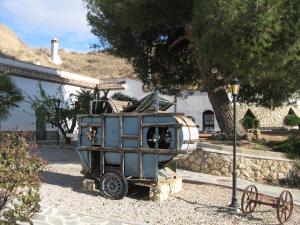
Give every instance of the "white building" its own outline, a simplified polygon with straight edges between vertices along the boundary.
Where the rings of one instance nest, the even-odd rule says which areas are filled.
[[[220,130],[217,122],[210,102],[208,98],[207,93],[198,91],[196,91],[193,95],[183,98],[177,97],[177,112],[184,112],[187,116],[191,116],[194,118],[195,122],[199,127],[199,131],[218,131]],[[119,92],[139,99],[148,93],[143,92],[142,87],[142,82],[138,80],[129,79],[125,79],[125,90]],[[174,102],[174,96],[163,96],[164,98],[169,100],[170,102]],[[174,111],[174,106],[169,109],[169,111]]]
[[[81,89],[81,88],[92,89],[98,84],[99,88],[103,90],[123,89],[122,84],[114,83],[102,83],[98,80],[93,78],[84,76],[77,74],[61,71],[51,68],[36,65],[15,60],[8,59],[0,57],[0,72],[8,72],[16,85],[23,93],[25,100],[19,103],[19,108],[14,108],[7,120],[1,121],[0,128],[5,131],[17,130],[26,131],[40,131],[37,126],[37,120],[35,113],[31,107],[31,103],[28,98],[40,97],[38,82],[41,82],[43,88],[47,94],[55,96],[58,89],[61,85],[63,94],[65,99],[69,98],[71,93],[75,93]],[[57,131],[57,128],[48,127],[47,131]]]
[[[129,79],[117,79],[100,81],[94,78],[89,77],[73,73],[66,72],[51,68],[36,65],[15,60],[3,58],[0,57],[0,71],[9,72],[16,86],[20,88],[26,99],[20,103],[18,108],[14,108],[7,120],[1,121],[0,126],[1,130],[27,130],[34,131],[38,130],[35,113],[31,107],[31,104],[28,100],[28,96],[32,97],[39,96],[38,82],[40,81],[47,94],[51,95],[55,95],[59,86],[61,86],[65,98],[69,97],[71,93],[75,93],[82,88],[93,89],[98,84],[100,90],[112,90],[109,95],[112,95],[117,90],[125,94],[139,99],[149,93],[143,93],[142,84],[139,80]],[[177,100],[177,111],[193,117],[201,132],[204,128],[207,130],[219,130],[216,120],[213,114],[212,108],[206,93],[197,92],[193,95],[183,99],[179,98]],[[56,132],[57,128],[48,127],[46,132]],[[169,96],[168,96],[162,96],[173,102],[174,98]],[[172,107],[170,111],[174,110]],[[202,119],[205,118],[206,122]]]

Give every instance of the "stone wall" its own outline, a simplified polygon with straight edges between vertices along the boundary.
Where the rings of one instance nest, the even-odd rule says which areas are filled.
[[[280,158],[260,156],[238,153],[237,156],[237,173],[238,177],[253,181],[269,183],[281,183],[284,181],[286,181],[292,177],[297,176],[300,181],[300,171],[298,170],[294,161],[284,158]],[[199,148],[194,152],[187,157],[178,162],[178,167],[180,168],[203,173],[222,176],[231,176],[232,170],[232,155],[230,152],[218,150],[209,150],[205,148]]]
[[[255,106],[256,105],[251,105],[251,106],[244,104],[239,104],[237,107],[237,116],[238,120],[244,119],[243,118],[248,110],[248,108],[259,121],[260,122],[260,126],[264,128],[283,128],[285,127],[283,121],[286,115],[288,115],[290,109],[292,109],[296,115],[300,116],[300,108],[296,106],[284,106],[276,108],[273,110],[268,108]]]

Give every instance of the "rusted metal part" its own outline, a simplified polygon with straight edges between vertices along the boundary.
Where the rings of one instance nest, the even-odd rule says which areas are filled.
[[[100,152],[100,175],[103,175],[105,171],[105,161],[104,152]]]
[[[179,149],[179,141],[180,143],[179,136],[179,130],[180,129],[176,128],[176,149]]]
[[[141,152],[143,153],[154,154],[160,154],[165,155],[163,154],[169,155],[169,154],[173,155],[184,154],[186,153],[186,150],[180,150],[164,149],[146,148],[141,148]],[[77,149],[80,151],[96,151],[113,152],[120,152],[120,148],[107,147],[95,146],[82,146]],[[128,153],[136,153],[140,150],[137,150],[137,148],[122,148],[122,150],[127,152]]]
[[[123,138],[120,138],[120,161],[121,163],[120,168],[123,175],[124,173],[124,169],[125,161],[124,163],[125,159],[123,147]],[[120,137],[124,136],[123,135],[123,116],[120,116],[119,120],[120,132]]]
[[[288,191],[283,191],[280,195],[277,201],[277,217],[280,223],[283,223],[288,221],[292,215],[293,207],[293,199],[291,193]]]
[[[138,139],[139,137],[140,136],[132,135],[121,135],[121,139]]]
[[[146,123],[142,125],[142,127],[146,127],[150,128],[148,127],[162,128],[166,127],[168,128],[172,128],[183,127],[183,125],[182,124],[178,124],[164,123]]]
[[[288,191],[286,190],[282,192],[278,198],[265,195],[258,193],[258,191],[255,185],[249,185],[244,191],[242,197],[241,206],[242,212],[245,214],[253,213],[257,205],[265,205],[270,206],[274,208],[276,208],[276,213],[278,221],[282,224],[288,221],[292,215],[293,207],[293,201],[292,194]]]
[[[142,176],[142,167],[143,163],[142,158],[142,152],[141,150],[143,145],[143,141],[142,139],[143,135],[143,131],[142,127],[143,123],[143,117],[141,116],[139,116],[139,127],[138,144],[137,152],[138,154],[138,177],[141,178],[142,178],[143,174]]]

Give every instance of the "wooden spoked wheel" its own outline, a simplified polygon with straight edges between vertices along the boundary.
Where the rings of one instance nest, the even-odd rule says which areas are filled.
[[[254,211],[258,201],[258,191],[255,185],[249,185],[244,191],[242,196],[241,207],[243,214],[248,214],[253,212]]]
[[[292,214],[293,208],[293,199],[291,193],[288,191],[283,191],[280,195],[277,201],[277,217],[280,223],[282,224],[288,221],[290,218]]]

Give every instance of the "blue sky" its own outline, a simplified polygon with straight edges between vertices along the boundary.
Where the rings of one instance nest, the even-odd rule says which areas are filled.
[[[0,23],[4,24],[14,31],[25,43],[32,47],[39,47],[50,48],[50,40],[54,37],[58,37],[60,44],[60,48],[64,48],[67,50],[84,51],[90,51],[90,45],[96,43],[97,43],[97,38],[90,32],[90,28],[87,23],[86,16],[87,11],[83,4],[82,0],[0,0]]]

